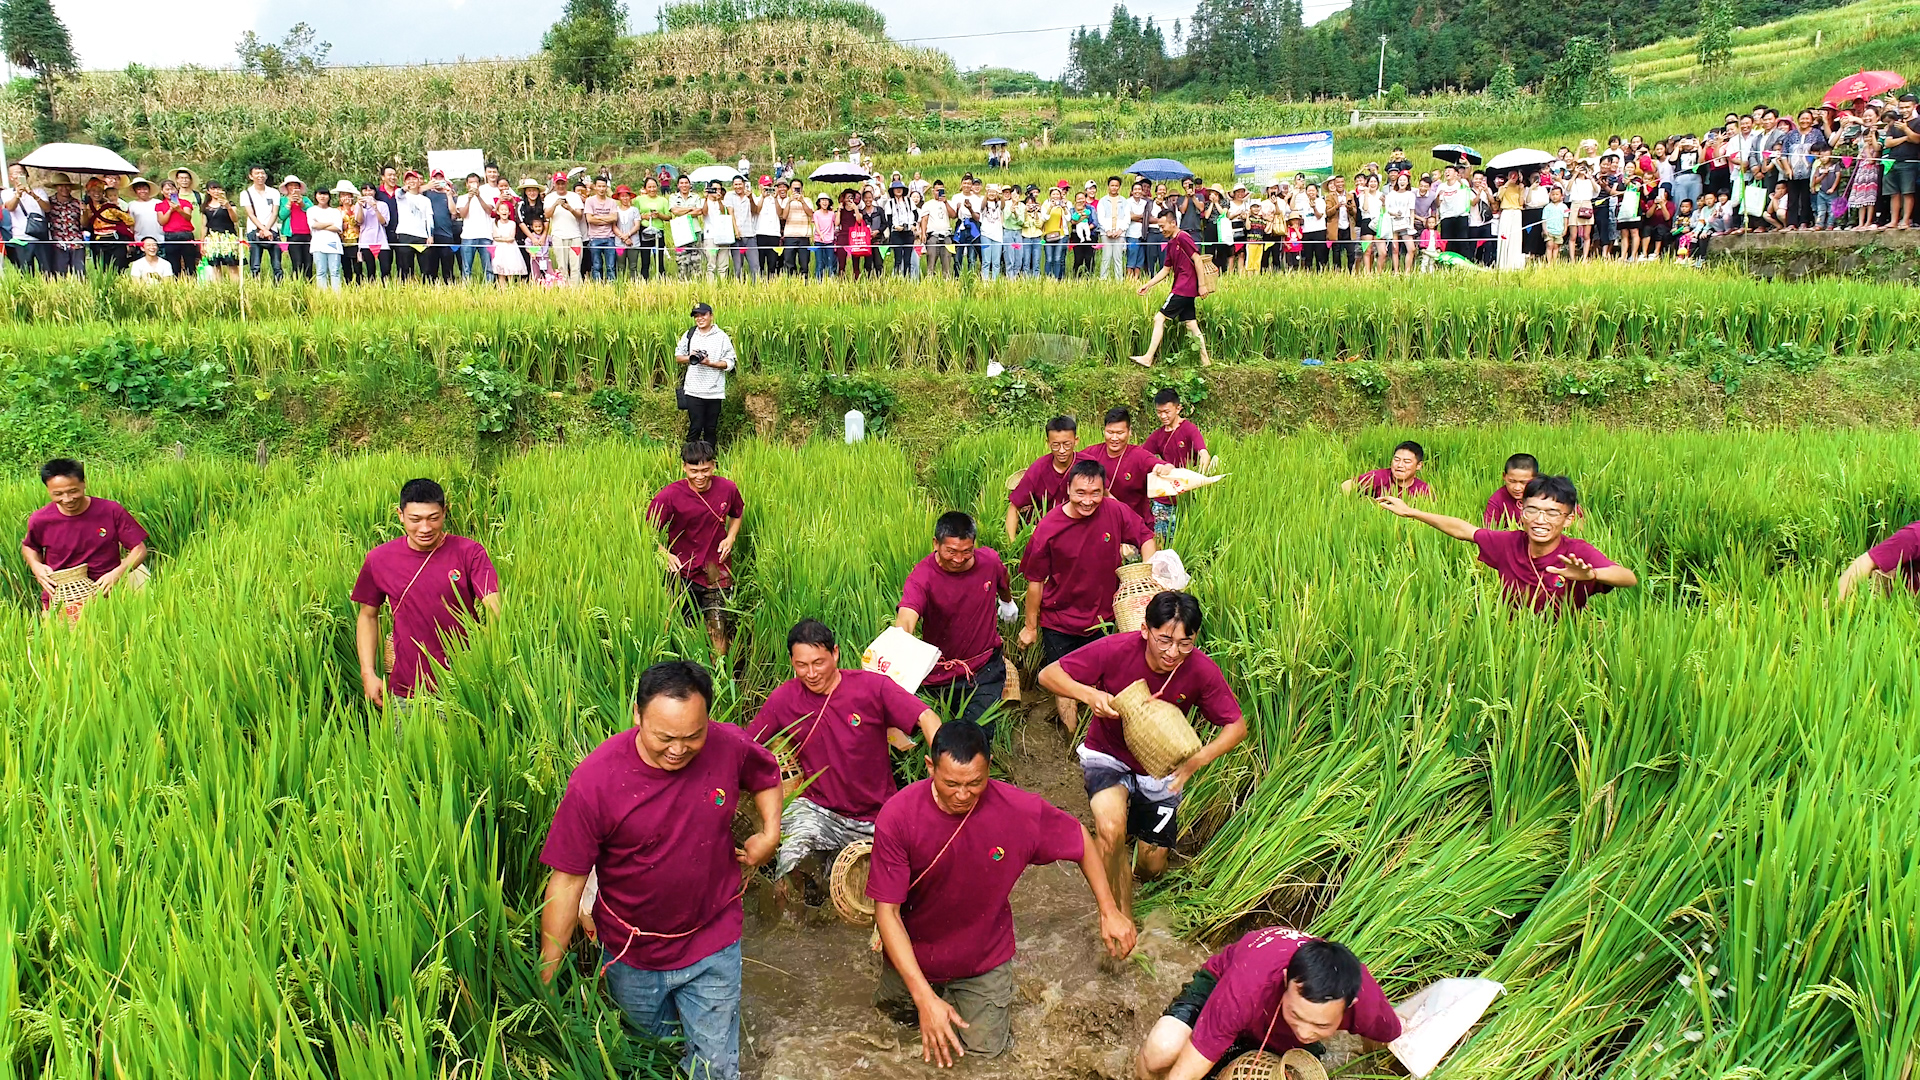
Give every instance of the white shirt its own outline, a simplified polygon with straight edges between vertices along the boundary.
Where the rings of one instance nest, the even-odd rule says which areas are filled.
[[[492,210],[495,200],[487,195],[488,188],[482,186],[477,193],[463,193],[456,199],[455,208],[462,220],[460,236],[462,240],[491,240],[493,217]]]
[[[985,204],[985,196],[978,194],[967,194],[963,193],[955,198],[953,202],[957,219],[961,221],[971,220],[981,215],[982,208]]]
[[[735,350],[728,335],[716,325],[705,331],[696,328],[682,332],[675,342],[675,357],[690,356],[692,352],[704,351],[710,360],[719,361],[724,364],[724,369],[700,364],[688,363],[683,388],[688,396],[708,400],[722,400],[725,396],[726,374],[737,367]]]
[[[342,235],[337,230],[344,224],[344,215],[340,209],[333,207],[322,208],[316,206],[307,208],[306,215],[311,232],[310,251],[314,253],[343,253]],[[322,230],[322,225],[331,225],[333,230]]]
[[[157,209],[160,201],[156,199],[130,201],[126,207],[134,222],[135,240],[139,241],[150,237],[157,240],[165,240],[160,224]],[[23,199],[22,206],[26,205]]]
[[[1460,216],[1468,213],[1468,185],[1464,183],[1442,181],[1433,188],[1436,199],[1436,215],[1442,218]]]
[[[1096,208],[1096,218],[1101,234],[1105,237],[1119,237],[1127,234],[1130,223],[1130,201],[1123,195],[1109,195],[1101,198]]]
[[[978,213],[982,239],[1001,243],[1004,237],[1002,205],[996,201],[985,205]]]
[[[1384,204],[1390,228],[1393,232],[1405,232],[1413,230],[1414,224],[1412,219],[1416,193],[1410,190],[1390,190],[1384,194]]]
[[[728,192],[719,204],[731,216],[736,238],[754,234],[755,216],[751,206],[751,197],[747,194]]]
[[[1129,218],[1129,222],[1126,228],[1126,237],[1137,239],[1142,236],[1144,227],[1144,217],[1147,211],[1148,200],[1142,197],[1131,197],[1126,200],[1126,210]]]
[[[769,192],[764,195],[755,222],[755,228],[751,231],[760,236],[779,237],[782,233],[782,223],[775,197]]]
[[[173,268],[163,257],[150,262],[144,257],[134,261],[129,267],[129,277],[136,280],[173,277]]]
[[[271,231],[277,231],[276,223],[279,198],[279,193],[270,188],[263,187],[257,190],[250,185],[241,192],[241,203],[248,219],[242,223],[244,233],[252,234],[259,226]]]
[[[923,203],[921,210],[922,219],[926,221],[928,234],[942,236],[951,235],[952,226],[946,202],[938,199],[931,199]]]
[[[582,235],[581,222],[584,211],[584,199],[570,192],[564,194],[556,192],[548,195],[543,203],[549,222],[549,232],[554,241],[569,241],[581,239]]]

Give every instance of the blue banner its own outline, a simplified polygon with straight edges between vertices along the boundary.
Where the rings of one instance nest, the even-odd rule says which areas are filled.
[[[1321,182],[1332,176],[1334,162],[1333,135],[1331,131],[1312,132],[1234,140],[1234,171],[1236,181],[1257,192],[1284,179],[1289,181],[1303,172],[1310,181]]]

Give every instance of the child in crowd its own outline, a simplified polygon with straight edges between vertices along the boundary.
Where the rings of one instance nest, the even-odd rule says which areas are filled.
[[[1546,261],[1550,264],[1558,261],[1567,230],[1568,208],[1562,187],[1557,185],[1549,190],[1547,206],[1542,208],[1542,216],[1540,224],[1544,234],[1546,250]]]
[[[1287,219],[1286,239],[1283,245],[1284,263],[1287,269],[1299,269],[1302,264],[1304,244],[1303,216],[1298,213],[1291,213]]]
[[[1389,467],[1372,470],[1343,482],[1340,489],[1347,494],[1357,490],[1375,498],[1385,495],[1393,495],[1407,500],[1431,497],[1431,488],[1417,475],[1424,462],[1424,450],[1418,442],[1404,441],[1396,446],[1391,458]]]
[[[563,281],[562,276],[554,267],[552,257],[552,241],[547,231],[547,223],[545,217],[536,217],[526,223],[527,234],[524,243],[529,271],[529,283],[556,287]]]
[[[1438,215],[1429,214],[1425,219],[1419,238],[1418,248],[1420,257],[1420,267],[1423,272],[1431,272],[1435,265],[1435,257],[1445,249],[1445,242],[1440,235]]]
[[[1783,230],[1787,228],[1789,196],[1788,186],[1784,181],[1775,185],[1772,194],[1768,200],[1764,219],[1769,230]]]
[[[1812,193],[1815,230],[1825,230],[1831,227],[1833,220],[1832,209],[1841,171],[1830,150],[1822,150],[1816,156],[1809,180]]]
[[[1878,161],[1880,144],[1870,129],[1860,136],[1856,146],[1857,154],[1847,200],[1848,206],[1856,216],[1855,231],[1871,229],[1879,192],[1881,169]]]

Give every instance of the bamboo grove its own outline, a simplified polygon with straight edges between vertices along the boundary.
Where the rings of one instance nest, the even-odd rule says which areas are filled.
[[[1464,547],[1334,493],[1338,479],[1382,460],[1402,432],[1215,440],[1230,479],[1189,500],[1177,540],[1208,614],[1203,637],[1255,717],[1255,739],[1195,789],[1188,861],[1144,900],[1208,943],[1256,921],[1287,920],[1352,943],[1396,997],[1439,975],[1490,974],[1510,989],[1444,1070],[1449,1077],[1911,1076],[1920,1035],[1920,876],[1908,833],[1919,812],[1917,611],[1906,595],[1829,601],[1838,566],[1920,510],[1920,476],[1903,435],[1864,432],[1707,435],[1536,428],[1430,433],[1428,475],[1446,512],[1476,513],[1507,452],[1525,449],[1582,484],[1588,539],[1641,572],[1643,585],[1556,624],[1510,614]],[[656,572],[644,501],[677,471],[666,448],[615,443],[534,450],[485,470],[444,461],[370,455],[301,472],[189,460],[95,475],[92,485],[146,521],[160,559],[153,589],[102,601],[74,627],[41,619],[15,559],[0,572],[0,716],[0,928],[0,1056],[17,1076],[666,1076],[658,1051],[627,1040],[582,969],[543,993],[532,975],[540,841],[567,772],[582,753],[621,725],[637,671],[660,656],[703,652]],[[798,614],[822,614],[855,643],[884,627],[938,509],[970,507],[1000,549],[1002,478],[1035,455],[1037,440],[1005,432],[956,438],[919,472],[895,446],[740,444],[722,462],[746,493],[742,666],[720,680],[720,718],[738,721],[781,675],[778,642]],[[506,613],[455,656],[437,707],[397,725],[359,704],[347,593],[363,549],[393,534],[392,493],[413,474],[448,482],[457,529],[486,542],[501,569]],[[43,497],[23,479],[0,492],[16,520]]]

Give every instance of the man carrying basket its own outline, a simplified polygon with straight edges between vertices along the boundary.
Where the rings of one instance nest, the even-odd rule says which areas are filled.
[[[1017,616],[1008,570],[996,550],[976,545],[977,528],[971,516],[958,510],[942,514],[935,524],[933,552],[914,567],[906,579],[894,625],[911,634],[918,627],[924,641],[939,648],[941,659],[921,685],[921,694],[945,700],[951,715],[964,722],[976,723],[1001,699],[1008,675],[999,628],[999,621]],[[995,723],[989,721],[983,726],[991,743]]]
[[[45,462],[39,473],[52,501],[29,516],[21,554],[43,591],[43,607],[50,607],[56,592],[64,590],[59,579],[84,573],[90,584],[87,595],[105,595],[143,563],[148,554],[146,531],[120,503],[87,496],[84,466],[76,460],[60,458]]]
[[[1178,836],[1177,811],[1184,787],[1198,771],[1239,744],[1248,734],[1248,722],[1216,663],[1194,646],[1202,624],[1199,601],[1185,592],[1162,591],[1148,603],[1140,635],[1116,634],[1080,649],[1047,666],[1039,675],[1040,686],[1056,695],[1085,703],[1093,714],[1079,756],[1099,844],[1114,893],[1123,910],[1130,910],[1134,871],[1148,881],[1165,871],[1169,851]],[[1140,731],[1135,722],[1121,723],[1125,700],[1136,696],[1162,704],[1156,713],[1167,732]],[[1197,743],[1185,714],[1193,708],[1220,731],[1204,747],[1167,753],[1165,747],[1145,745],[1146,738],[1174,746],[1184,739]],[[1148,756],[1159,765],[1181,756],[1168,773],[1141,763]],[[1128,837],[1140,841],[1137,861],[1128,857]]]

